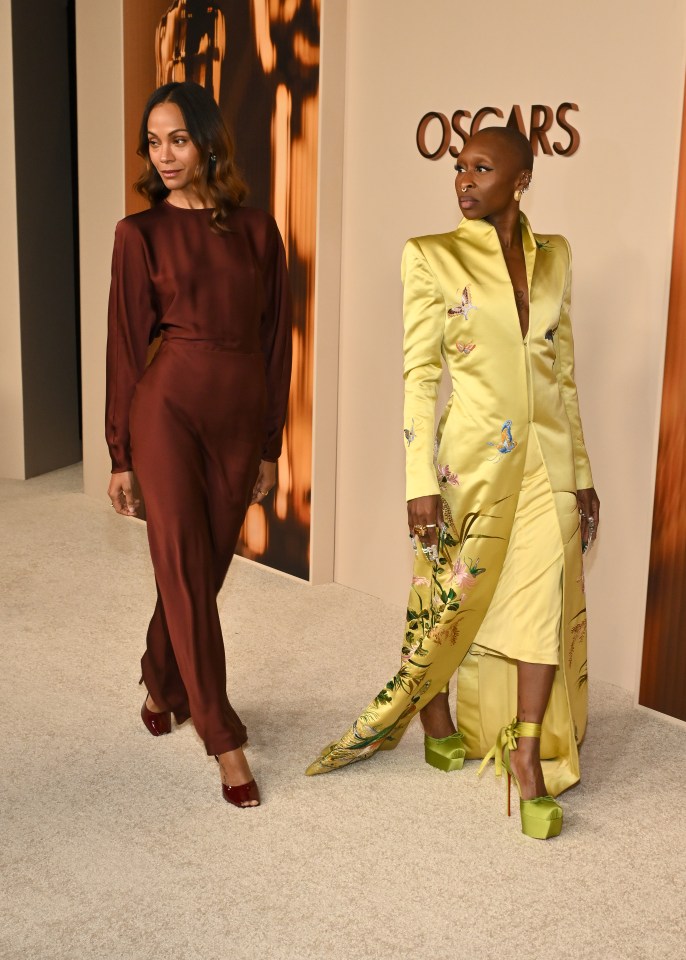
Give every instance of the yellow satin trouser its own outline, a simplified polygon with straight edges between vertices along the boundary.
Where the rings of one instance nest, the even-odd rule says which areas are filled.
[[[577,509],[576,498],[569,492],[553,494],[534,427],[532,426],[528,442],[523,480],[505,560],[495,593],[472,648],[472,653],[497,653],[509,659],[535,663],[557,665],[559,661],[560,626],[562,603],[563,549],[558,510],[565,516]]]

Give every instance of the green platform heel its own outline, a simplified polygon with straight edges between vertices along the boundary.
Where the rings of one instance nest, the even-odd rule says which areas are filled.
[[[432,766],[445,772],[451,772],[463,768],[466,753],[463,734],[458,731],[453,734],[443,738],[433,738],[427,735],[424,736],[425,757],[426,762]]]
[[[527,800],[521,799],[521,787],[511,768],[510,761],[510,752],[517,749],[517,739],[522,736],[541,738],[541,725],[527,722],[518,722],[516,717],[508,726],[501,729],[494,746],[484,758],[478,772],[480,776],[492,757],[495,762],[495,771],[497,776],[501,776],[503,766],[508,774],[507,815],[511,815],[511,783],[513,779],[520,795],[520,810],[522,833],[536,839],[547,839],[557,836],[562,832],[563,812],[561,807],[552,796],[547,795]]]

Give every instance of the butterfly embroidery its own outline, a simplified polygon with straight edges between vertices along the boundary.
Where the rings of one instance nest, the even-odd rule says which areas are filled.
[[[449,484],[452,486],[458,486],[460,482],[458,474],[453,472],[447,464],[443,466],[438,463],[437,472],[437,477],[440,485],[444,487]]]
[[[558,329],[557,325],[554,329],[550,328],[546,331],[545,335],[545,339],[550,342],[553,348],[553,353],[555,354],[555,344],[554,337]],[[552,366],[554,369],[556,359],[555,355],[552,362]]]
[[[466,343],[461,342],[457,340],[456,346],[458,351],[466,356],[470,354],[475,348],[476,344],[472,342]]]
[[[469,286],[465,286],[461,295],[461,301],[452,305],[448,310],[448,316],[455,316],[462,315],[466,320],[469,319],[469,312],[478,309],[473,303]]]
[[[488,445],[496,448],[496,449],[501,456],[489,458],[495,462],[499,461],[503,455],[507,454],[513,451],[517,445],[517,441],[512,438],[512,421],[508,419],[503,425],[501,429],[501,435],[500,440],[495,442],[489,441]]]
[[[407,444],[408,448],[416,437],[416,434],[414,426],[414,419],[413,417],[411,429],[404,428],[404,434]]]
[[[467,564],[470,574],[475,577],[483,573],[487,568],[478,567],[479,559],[474,560],[467,558]]]

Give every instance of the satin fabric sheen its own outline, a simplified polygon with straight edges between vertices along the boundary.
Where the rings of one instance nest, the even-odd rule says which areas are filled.
[[[459,666],[457,717],[469,758],[483,757],[496,740],[497,733],[516,713],[516,662],[475,644],[499,581],[519,500],[529,442],[538,443],[559,523],[550,529],[554,551],[562,544],[563,562],[559,664],[544,722],[541,748],[547,789],[554,796],[579,780],[578,750],[587,722],[586,622],[579,517],[574,502],[576,491],[593,485],[578,409],[571,323],[571,253],[564,237],[534,235],[525,216],[521,220],[530,304],[529,335],[523,340],[511,282],[496,231],[486,220],[463,220],[454,232],[409,240],[403,253],[405,410],[407,499],[439,493],[448,530],[437,564],[417,553],[399,672],[387,683],[343,737],[325,749],[306,772],[312,776],[396,746],[410,721],[444,686]],[[452,380],[452,393],[435,435],[435,414],[443,359]]]
[[[533,425],[530,431],[522,484],[505,558],[496,589],[472,650],[476,652],[495,653],[513,660],[552,665],[559,663],[560,620],[562,601],[563,542],[558,520],[559,515],[569,517],[572,533],[578,524],[577,499],[570,493],[552,493]]]
[[[238,207],[231,215],[230,232],[221,235],[210,230],[211,211],[177,208],[165,202],[122,220],[116,229],[109,310],[106,433],[114,473],[134,469],[145,497],[149,543],[159,597],[150,625],[142,665],[143,679],[155,703],[183,720],[190,714],[209,754],[219,754],[243,745],[248,734],[227,697],[225,653],[216,600],[230,564],[261,459],[276,461],[280,453],[291,370],[290,302],[284,246],[273,218],[261,211]],[[163,343],[146,369],[149,342],[161,332]]]

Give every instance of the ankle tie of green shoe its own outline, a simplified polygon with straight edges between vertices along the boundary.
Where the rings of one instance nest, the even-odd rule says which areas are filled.
[[[479,776],[492,758],[494,759],[496,776],[502,776],[503,758],[503,753],[506,748],[511,752],[517,749],[517,738],[522,736],[531,737],[541,737],[541,724],[526,722],[521,722],[515,717],[511,723],[500,730],[495,744],[483,759],[478,771]]]
[[[525,722],[516,722],[515,735],[517,738],[522,737],[529,737],[540,738],[542,729],[542,725],[537,723]]]

